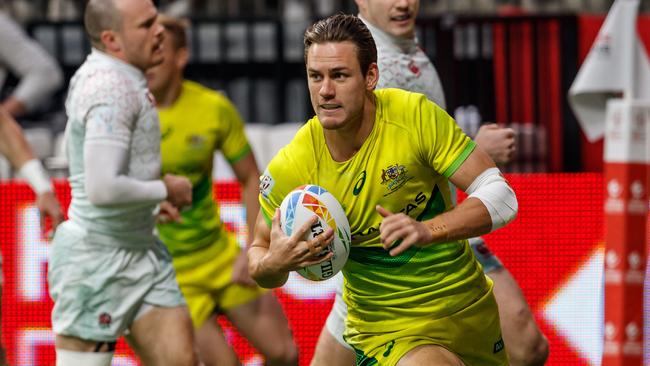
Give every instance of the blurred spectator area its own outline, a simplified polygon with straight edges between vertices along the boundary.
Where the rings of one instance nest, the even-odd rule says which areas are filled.
[[[577,37],[578,17],[573,15],[557,16],[447,16],[423,17],[418,22],[418,36],[424,49],[438,67],[448,101],[448,111],[457,117],[458,123],[475,130],[480,122],[491,121],[514,126],[525,138],[521,140],[522,164],[511,168],[516,171],[580,171],[579,131],[564,97],[577,69]],[[286,122],[305,121],[312,113],[307,90],[303,57],[302,35],[308,21],[284,21],[273,18],[228,18],[194,18],[190,34],[192,57],[186,71],[187,77],[224,92],[233,100],[246,121],[252,123],[275,124]],[[41,22],[30,23],[29,32],[61,62],[68,80],[90,50],[80,22]]]
[[[588,144],[582,135],[566,101],[566,93],[603,20],[605,15],[511,15],[506,17],[491,15],[446,15],[424,16],[419,19],[417,33],[422,47],[435,63],[445,88],[448,110],[467,129],[475,131],[482,122],[496,122],[516,129],[519,136],[519,158],[505,170],[525,172],[597,171],[602,169],[602,143]],[[192,58],[186,70],[187,77],[223,92],[231,98],[248,124],[275,125],[287,122],[303,122],[312,115],[306,83],[303,56],[302,33],[310,21],[297,19],[291,20],[275,17],[228,17],[195,17],[190,31]],[[60,61],[68,81],[90,50],[81,21],[31,21],[27,26],[29,33]],[[52,123],[50,150],[42,152],[51,162],[50,167],[63,174],[65,166],[60,146],[62,127],[60,122]],[[650,45],[650,16],[640,16],[641,37]],[[62,90],[57,103],[62,113],[64,94]]]
[[[155,4],[162,10],[193,17],[198,16],[244,16],[323,17],[338,11],[356,12],[355,0],[154,0]],[[605,13],[614,0],[427,0],[421,2],[421,14],[425,16],[434,16],[451,13],[464,14],[494,14],[513,11],[531,14],[566,12],[577,13]],[[82,13],[86,0],[0,0],[0,9],[10,12],[15,17],[24,22],[46,19],[53,21],[68,20],[78,20]],[[641,0],[641,11],[650,11],[650,0]]]

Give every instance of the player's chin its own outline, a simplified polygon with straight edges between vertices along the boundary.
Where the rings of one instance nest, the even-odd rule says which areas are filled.
[[[327,111],[321,110],[318,115],[320,122],[324,129],[328,129],[333,130],[340,128],[344,124],[345,118],[344,114],[340,110],[335,112],[331,111]]]
[[[407,38],[411,36],[414,32],[415,24],[414,22],[400,22],[402,23],[393,24],[392,31],[392,35],[398,37],[403,38]]]
[[[164,62],[164,57],[162,54],[155,52],[154,52],[152,56],[150,58],[149,66],[150,68],[153,67],[160,65]]]
[[[343,121],[339,119],[329,118],[325,118],[321,119],[319,116],[319,119],[323,128],[323,129],[330,130],[336,130],[342,127],[343,123]]]

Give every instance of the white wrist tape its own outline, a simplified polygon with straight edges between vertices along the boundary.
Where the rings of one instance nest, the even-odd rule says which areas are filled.
[[[502,176],[498,168],[489,168],[480,174],[471,184],[465,192],[469,194],[468,198],[473,197],[481,200],[488,210],[492,221],[492,231],[504,226],[514,219],[518,210],[518,204],[515,193]]]
[[[49,192],[53,191],[53,187],[50,178],[39,160],[33,159],[28,161],[20,167],[18,174],[25,179],[37,195],[39,195],[45,192]]]
[[[88,366],[110,366],[113,356],[113,352],[80,352],[61,349],[56,349],[56,366],[77,366],[81,365]]]

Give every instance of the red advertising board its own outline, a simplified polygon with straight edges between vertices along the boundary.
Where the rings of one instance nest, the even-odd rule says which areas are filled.
[[[599,365],[602,351],[602,245],[604,237],[603,205],[605,192],[602,174],[546,174],[512,175],[508,177],[517,194],[520,205],[519,217],[509,226],[485,237],[487,244],[503,261],[519,282],[541,327],[550,340],[551,351],[548,365]],[[5,279],[2,302],[2,338],[12,365],[54,365],[54,355],[50,316],[52,303],[48,296],[46,278],[48,242],[41,233],[31,191],[23,183],[0,183],[0,248],[4,257],[3,270]],[[332,282],[314,283],[293,275],[287,285],[277,291],[289,319],[301,352],[300,365],[308,365],[316,341],[333,299]],[[220,183],[215,186],[223,217],[230,229],[242,235],[246,232],[238,187],[232,183]],[[245,365],[260,365],[264,362],[226,322],[222,321],[226,334],[235,347]],[[121,342],[113,365],[138,365],[137,360]],[[59,181],[56,192],[66,206],[70,198],[67,184]]]

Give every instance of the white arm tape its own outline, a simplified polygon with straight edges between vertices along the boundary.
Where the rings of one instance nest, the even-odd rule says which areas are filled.
[[[17,173],[26,180],[34,192],[39,195],[45,192],[53,192],[53,187],[48,175],[41,163],[38,159],[31,159],[22,165]]]
[[[518,209],[518,204],[515,193],[502,176],[498,168],[489,168],[480,174],[471,184],[465,192],[469,194],[468,198],[473,197],[481,200],[488,210],[492,221],[492,231],[504,226],[513,220],[516,216]]]

